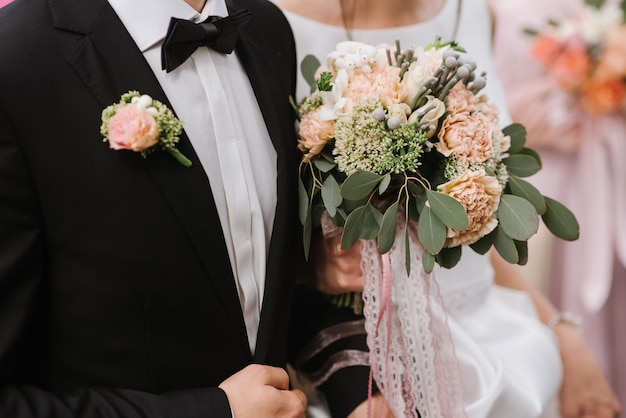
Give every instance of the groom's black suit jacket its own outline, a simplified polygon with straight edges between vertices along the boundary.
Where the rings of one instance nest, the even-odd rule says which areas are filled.
[[[285,342],[292,290],[292,263],[297,246],[297,210],[294,206],[297,159],[292,111],[287,100],[295,85],[295,58],[293,40],[287,23],[272,3],[261,0],[226,0],[230,10],[249,9],[254,19],[242,29],[236,50],[248,74],[278,156],[277,182],[278,201],[267,266],[266,285],[255,356],[251,355],[228,254],[206,175],[185,133],[177,147],[194,162],[192,168],[185,168],[164,152],[155,152],[144,159],[136,152],[110,150],[99,133],[102,109],[133,89],[170,105],[146,61],[106,0],[17,0],[0,11],[0,417],[163,417],[181,418],[231,416],[224,393],[214,386],[252,362],[279,365],[285,364]]]

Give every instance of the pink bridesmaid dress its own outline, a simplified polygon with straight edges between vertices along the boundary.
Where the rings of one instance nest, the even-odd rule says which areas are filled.
[[[13,0],[0,0],[0,8],[11,2]]]
[[[527,125],[529,145],[539,150],[543,163],[542,171],[530,179],[544,194],[565,203],[576,215],[581,227],[579,240],[572,242],[553,240],[550,279],[550,296],[553,302],[562,309],[579,313],[585,321],[584,335],[600,361],[622,404],[626,405],[626,328],[622,320],[626,317],[626,177],[626,115],[620,114],[593,116],[580,107],[572,106],[540,67],[528,54],[532,39],[522,32],[525,27],[541,28],[549,18],[557,20],[575,15],[583,0],[493,0],[493,5],[496,13],[495,52],[496,68],[505,90],[507,104],[513,119]]]

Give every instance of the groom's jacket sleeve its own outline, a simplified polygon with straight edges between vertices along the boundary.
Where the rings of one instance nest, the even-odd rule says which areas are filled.
[[[111,13],[106,0],[19,0],[0,10],[0,418],[232,418],[226,394],[217,387],[223,380],[254,361],[238,330],[213,282],[233,277],[215,277],[198,261],[201,257],[173,212],[179,209],[166,200],[146,166],[155,166],[168,175],[207,181],[192,170],[201,170],[199,162],[187,170],[164,153],[153,153],[147,162],[135,153],[110,151],[99,134],[101,105],[67,62],[72,46],[91,42],[76,27],[66,26],[63,31],[52,30],[52,19],[78,8],[98,9],[94,22],[100,25]],[[286,88],[273,76],[275,94],[286,97],[293,92],[293,40],[286,22],[271,3],[251,0],[250,5],[269,14],[262,26],[285,61]],[[284,367],[286,349],[272,346],[259,362]],[[177,183],[193,204],[207,200],[202,191],[184,181]],[[203,225],[213,242],[219,242],[222,232]],[[278,119],[292,129],[293,120],[282,110]],[[290,300],[272,301],[272,309],[279,312]],[[283,344],[286,329],[276,329],[274,339]],[[100,63],[101,55],[87,57]],[[228,259],[214,261],[229,266]],[[112,66],[102,60],[103,68]]]
[[[303,382],[316,386],[324,395],[333,418],[346,418],[355,408],[368,399],[370,378],[369,356],[363,315],[355,312],[352,306],[338,307],[329,296],[319,292],[305,283],[297,287],[294,299],[292,319],[289,332],[289,361]],[[376,394],[379,390],[373,380],[370,394]]]

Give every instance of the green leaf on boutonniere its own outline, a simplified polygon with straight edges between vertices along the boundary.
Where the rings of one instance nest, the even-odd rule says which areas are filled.
[[[503,259],[512,264],[516,264],[519,260],[517,249],[514,240],[507,235],[499,225],[493,230],[493,242],[494,246]]]
[[[532,203],[538,214],[543,214],[547,208],[542,194],[530,183],[514,175],[510,175],[508,181],[512,194],[522,197]]]
[[[463,230],[467,228],[469,223],[468,217],[464,207],[460,202],[453,198],[440,192],[430,190],[426,190],[426,195],[432,212],[442,221],[444,225],[457,230]]]
[[[312,93],[316,90],[317,86],[317,82],[315,79],[315,74],[321,65],[320,61],[313,55],[308,55],[304,57],[301,63],[301,73],[303,77],[310,87],[310,92]]]
[[[398,208],[399,203],[397,201],[389,207],[384,214],[378,236],[378,243],[379,251],[382,255],[390,250],[394,242],[396,233]]]
[[[407,186],[412,195],[415,197],[415,201],[416,205],[415,206],[418,212],[420,212],[426,203],[427,199],[427,196],[424,189],[421,185],[411,182],[407,182]]]
[[[422,265],[424,269],[425,272],[428,273],[432,272],[435,262],[435,256],[434,256],[427,251],[429,250],[424,249],[422,256]]]
[[[511,144],[508,152],[512,154],[519,152],[524,146],[526,139],[526,130],[524,126],[518,123],[513,123],[504,128],[502,131],[504,134],[510,136],[511,140]]]
[[[541,167],[537,160],[531,156],[518,153],[511,155],[505,159],[503,161],[507,168],[509,172],[520,177],[527,177],[532,175],[538,172]]]
[[[437,254],[443,247],[445,243],[447,229],[443,222],[434,214],[430,206],[426,205],[420,214],[418,225],[418,234],[419,240],[426,249],[432,254]]]
[[[514,240],[514,243],[516,247],[518,255],[518,260],[517,264],[520,265],[526,265],[526,264],[528,260],[528,244],[526,241],[522,241]]]
[[[367,204],[356,209],[349,214],[346,220],[341,242],[341,248],[345,250],[353,246],[358,239],[374,239],[377,235],[380,228],[380,224],[382,220],[382,214],[374,207],[370,204]]]
[[[439,264],[443,267],[448,269],[453,268],[457,264],[461,257],[462,251],[462,246],[455,246],[457,247],[444,248],[436,255],[436,259]]]
[[[535,208],[530,202],[523,198],[514,195],[506,194],[502,194],[497,213],[499,224],[503,231],[511,238],[522,241],[526,241],[537,232],[539,221]]]
[[[332,175],[329,175],[322,185],[321,193],[322,199],[326,209],[331,217],[335,217],[338,208],[341,204],[343,199],[340,192],[340,186]]]
[[[572,241],[578,239],[579,235],[579,224],[572,212],[559,202],[546,196],[544,196],[546,203],[546,210],[542,217],[542,219],[547,228],[556,236],[565,240]]]
[[[367,171],[357,171],[349,176],[344,182],[341,188],[341,192],[344,198],[348,200],[357,200],[367,198],[378,185],[383,177],[377,174]]]

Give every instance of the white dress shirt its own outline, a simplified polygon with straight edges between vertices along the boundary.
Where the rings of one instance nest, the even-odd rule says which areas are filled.
[[[178,116],[207,174],[223,230],[244,316],[251,352],[254,352],[263,297],[267,255],[275,213],[276,197],[276,155],[248,78],[236,54],[225,55],[202,46],[183,64],[169,73],[161,69],[161,47],[171,16],[200,23],[211,15],[228,16],[224,0],[208,0],[200,14],[182,0],[109,0],[109,2],[144,55]]]

